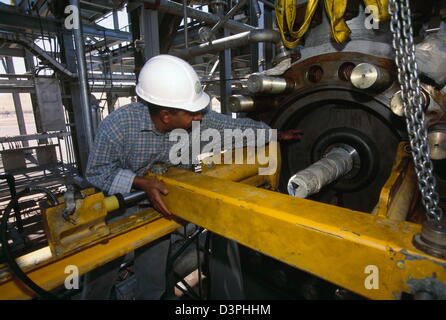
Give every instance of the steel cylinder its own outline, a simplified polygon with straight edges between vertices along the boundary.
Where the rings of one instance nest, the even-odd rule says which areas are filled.
[[[335,147],[320,160],[316,162],[307,168],[297,173],[290,178],[288,182],[288,193],[293,196],[301,198],[305,198],[320,191],[322,187],[345,175],[351,171],[353,167],[353,161],[355,151],[354,149],[348,150],[342,147]]]
[[[250,92],[254,94],[260,94],[258,93],[267,94],[278,94],[290,91],[294,89],[295,85],[294,81],[292,80],[279,77],[274,77],[256,74],[252,74],[248,79],[247,85]]]
[[[254,100],[253,98],[249,96],[238,95],[234,95],[229,98],[229,106],[231,111],[235,113],[246,112],[248,112],[254,110],[255,104]]]
[[[383,90],[389,87],[392,82],[389,72],[385,69],[369,63],[361,63],[356,66],[351,73],[350,80],[353,85],[354,86],[359,89],[370,90],[374,90],[376,91]]]
[[[446,124],[444,125],[435,127],[429,130],[428,136],[428,140],[430,152],[431,159],[436,160],[441,160],[446,159]]]
[[[232,112],[237,113],[257,111],[267,110],[278,107],[278,103],[277,100],[267,97],[254,97],[242,95],[232,95],[229,99],[229,108]]]

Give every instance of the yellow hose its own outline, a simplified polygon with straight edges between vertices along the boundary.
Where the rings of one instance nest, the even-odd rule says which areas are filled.
[[[309,0],[307,4],[304,21],[297,31],[293,30],[296,16],[296,0],[276,0],[275,4],[276,12],[276,22],[282,37],[282,41],[287,48],[293,48],[297,46],[308,29],[317,7],[319,0]],[[325,10],[330,22],[331,32],[333,39],[338,43],[342,43],[346,41],[351,32],[343,17],[347,7],[347,0],[324,0]],[[378,10],[378,19],[381,22],[389,18],[387,6],[389,0],[364,0],[364,6],[375,6]]]
[[[301,27],[296,31],[293,30],[293,26],[295,21],[296,13],[296,0],[276,0],[276,20],[279,30],[281,34],[284,45],[288,48],[293,48],[297,46],[303,36],[307,31],[317,7],[318,0],[308,0],[304,21]],[[288,40],[285,34],[285,31],[289,34],[292,40]],[[285,22],[286,26],[286,31],[283,23]]]

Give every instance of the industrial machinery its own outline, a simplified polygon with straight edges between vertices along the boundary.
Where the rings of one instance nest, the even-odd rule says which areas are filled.
[[[172,167],[166,172],[153,174],[170,189],[164,201],[179,221],[166,220],[150,209],[111,223],[107,221],[107,214],[124,209],[131,201],[140,199],[141,194],[106,196],[91,189],[76,193],[72,190],[43,210],[49,247],[16,259],[17,263],[32,281],[48,291],[64,283],[66,265],[77,265],[81,274],[173,231],[187,221],[239,243],[248,298],[327,299],[446,299],[446,230],[442,213],[446,196],[446,95],[440,84],[424,77],[418,85],[417,72],[412,70],[414,57],[412,31],[418,42],[424,41],[423,28],[440,9],[431,2],[411,1],[412,15],[400,15],[408,1],[390,1],[388,13],[387,1],[351,1],[341,10],[330,10],[329,4],[311,0],[296,4],[296,9],[307,13],[299,16],[290,25],[295,30],[304,25],[303,32],[290,32],[279,22],[278,31],[270,30],[259,40],[277,43],[276,67],[251,74],[228,101],[232,112],[266,122],[277,130],[304,129],[302,140],[268,145],[268,152],[280,151],[278,171],[270,175],[258,175],[261,164],[216,164],[209,158],[202,161],[200,173]],[[19,284],[5,266],[0,271],[0,298],[30,298],[36,294]],[[250,43],[250,34],[243,34],[241,42],[235,38],[216,40],[216,46],[209,40],[204,44],[177,52],[179,56],[195,55]],[[369,22],[369,4],[376,4],[378,28]],[[400,28],[411,23],[414,30],[403,32]],[[276,0],[276,9],[280,14],[282,1]],[[296,38],[302,46],[297,53]],[[279,32],[284,45],[277,40]]]

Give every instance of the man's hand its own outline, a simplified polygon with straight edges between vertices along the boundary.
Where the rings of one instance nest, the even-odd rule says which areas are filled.
[[[165,218],[170,219],[172,218],[172,213],[168,209],[161,198],[161,194],[166,195],[168,194],[168,189],[160,183],[161,182],[153,178],[148,179],[139,177],[135,177],[133,183],[133,187],[144,190],[145,191],[155,210],[162,214]]]
[[[299,129],[291,129],[286,131],[280,132],[278,132],[278,140],[285,141],[291,140],[295,140],[300,139],[303,134],[303,130]]]

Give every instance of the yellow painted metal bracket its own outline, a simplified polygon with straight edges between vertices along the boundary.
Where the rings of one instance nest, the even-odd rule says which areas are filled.
[[[155,220],[106,240],[68,255],[61,257],[53,256],[49,247],[33,252],[17,259],[17,262],[20,266],[35,283],[47,290],[51,290],[63,284],[68,275],[65,270],[69,266],[76,266],[81,275],[94,269],[135,249],[153,241],[176,230],[180,225],[174,222],[161,218]],[[35,294],[18,280],[10,274],[6,265],[0,265],[0,300],[25,299],[33,298]]]
[[[410,153],[408,142],[401,142],[398,147],[392,171],[388,179],[381,190],[379,201],[373,212],[379,216],[401,221],[405,221],[411,209],[413,209],[414,204],[418,199],[417,181],[412,158]]]
[[[244,245],[366,297],[374,299],[400,299],[403,292],[414,294],[422,290],[430,292],[438,297],[446,298],[446,261],[430,256],[419,251],[412,245],[412,237],[420,231],[420,225],[408,222],[391,220],[387,218],[298,198],[229,181],[224,182],[220,179],[175,168],[171,168],[166,176],[157,176],[169,188],[169,195],[165,197],[166,204],[174,214],[223,236],[235,240]]]

